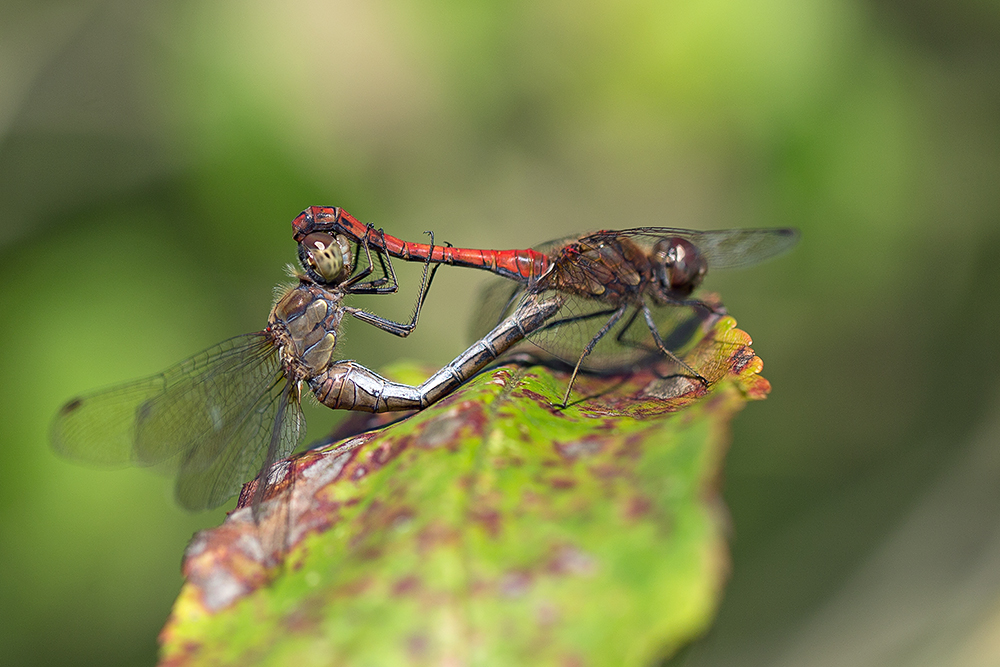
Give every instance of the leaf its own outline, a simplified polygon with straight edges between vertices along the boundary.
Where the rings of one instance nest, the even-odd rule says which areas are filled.
[[[235,510],[222,526],[196,535],[183,564],[187,581],[161,636],[163,665],[442,665],[646,665],[705,631],[716,609],[728,568],[725,513],[717,491],[730,419],[748,399],[763,399],[771,386],[757,374],[763,365],[732,318],[723,316],[685,357],[712,382],[708,390],[690,379],[651,367],[627,376],[583,377],[574,389],[575,403],[559,409],[566,375],[538,367],[502,366],[480,375],[436,405],[396,423],[294,457],[274,470],[283,479],[255,525],[248,507]]]

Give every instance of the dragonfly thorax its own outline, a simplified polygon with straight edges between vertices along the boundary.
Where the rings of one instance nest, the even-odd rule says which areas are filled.
[[[320,286],[307,282],[303,282],[280,297],[272,310],[268,322],[268,331],[281,351],[282,365],[290,379],[307,380],[326,370],[332,361],[343,310],[340,304],[341,295],[324,289]]]

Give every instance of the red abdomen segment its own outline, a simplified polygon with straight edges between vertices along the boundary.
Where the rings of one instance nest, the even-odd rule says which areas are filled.
[[[499,251],[495,250],[462,248],[435,245],[432,252],[428,244],[407,242],[386,234],[384,250],[391,256],[410,261],[425,261],[430,253],[430,261],[486,270],[522,282],[531,282],[545,273],[549,265],[548,255],[529,249]],[[343,235],[357,242],[363,242],[366,234],[371,247],[378,250],[383,249],[382,234],[377,230],[370,228],[339,207],[312,206],[308,208],[293,220],[294,239],[299,242],[310,233],[318,231]]]

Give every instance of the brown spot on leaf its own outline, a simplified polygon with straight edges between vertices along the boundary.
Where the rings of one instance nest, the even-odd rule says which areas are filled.
[[[430,523],[419,531],[416,536],[417,551],[421,554],[425,554],[433,549],[455,542],[459,537],[459,533],[453,528],[440,522],[435,521]]]
[[[356,598],[362,594],[371,587],[372,581],[370,577],[363,576],[355,580],[347,582],[337,587],[331,591],[330,598]]]
[[[399,508],[392,513],[387,521],[389,525],[394,531],[399,532],[405,531],[412,525],[414,516],[413,511],[407,508]]]
[[[452,443],[465,423],[464,419],[465,415],[451,412],[448,416],[425,424],[416,436],[416,446],[427,449],[435,449]]]
[[[633,461],[637,461],[642,457],[645,435],[640,433],[629,436],[621,445],[615,453],[617,458]]]
[[[392,595],[397,596],[403,596],[410,595],[416,592],[421,587],[420,578],[410,575],[397,580],[392,587]]]
[[[398,456],[401,452],[405,450],[407,445],[406,438],[402,438],[393,442],[384,442],[368,452],[368,459],[373,465],[375,469],[383,467]]]
[[[559,490],[565,490],[574,488],[576,485],[576,480],[565,477],[555,477],[548,480],[549,485],[554,489]]]
[[[620,466],[604,462],[593,465],[588,468],[591,474],[596,478],[603,480],[609,480],[624,474],[624,469]]]
[[[458,488],[464,491],[468,491],[474,488],[477,482],[477,478],[475,474],[467,473],[459,476],[456,481],[456,484]]]
[[[734,373],[740,373],[752,362],[755,357],[753,350],[747,346],[742,346],[730,357],[730,364]]]
[[[283,624],[287,629],[294,633],[303,634],[312,632],[322,620],[322,607],[315,603],[309,605],[307,601],[303,601],[285,617]]]
[[[538,607],[536,611],[536,618],[538,625],[544,627],[551,626],[557,623],[561,618],[560,610],[556,605],[550,602],[543,602]]]
[[[470,520],[482,526],[485,531],[491,538],[495,538],[499,536],[501,527],[501,516],[499,512],[492,508],[476,507],[469,512],[469,516]]]
[[[406,650],[412,660],[421,662],[426,659],[428,652],[430,643],[428,637],[424,634],[412,634],[406,640]]]
[[[501,596],[509,598],[516,598],[525,595],[530,589],[532,582],[532,578],[531,574],[525,571],[511,571],[504,574],[500,579],[498,586],[498,591]]]
[[[515,455],[510,455],[505,457],[496,457],[492,460],[492,464],[495,469],[506,467],[521,467],[526,463],[522,457]]]
[[[623,509],[624,519],[631,521],[637,520],[648,514],[652,508],[652,502],[648,497],[640,495],[636,495],[627,499]]]
[[[546,565],[546,570],[552,575],[566,575],[589,576],[597,573],[598,561],[594,556],[573,545],[565,544],[554,548]]]
[[[547,397],[539,393],[523,387],[522,387],[511,394],[515,397],[522,397],[527,398],[553,415],[563,415],[564,409],[560,406],[555,404]]]
[[[366,546],[358,549],[357,552],[358,557],[362,560],[371,562],[377,560],[383,556],[383,550],[374,546]]]

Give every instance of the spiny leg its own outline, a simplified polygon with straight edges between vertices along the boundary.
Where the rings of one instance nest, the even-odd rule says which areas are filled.
[[[648,344],[638,339],[629,337],[629,333],[633,326],[637,326],[637,319],[641,309],[636,306],[632,311],[626,322],[620,327],[615,338],[618,343],[625,347],[641,350],[651,355],[661,353],[662,347],[670,348],[666,341],[661,340],[662,346]],[[648,327],[648,323],[643,322],[642,327],[644,332]],[[681,326],[687,325],[683,322]],[[676,334],[675,330],[671,335]]]
[[[435,263],[434,269],[430,269],[430,275],[428,275],[434,248],[434,235],[432,231],[424,231],[430,238],[430,251],[425,259],[422,276],[421,288],[419,292],[413,316],[410,325],[410,330],[415,328],[419,314],[430,288],[431,283],[440,265]],[[385,238],[383,232],[383,247],[385,247]],[[386,257],[388,260],[388,253]]]
[[[388,254],[385,250],[386,246],[385,234],[383,229],[379,228],[378,232],[382,242],[382,251],[377,250],[376,255],[378,258],[382,274],[383,275],[379,278],[369,282],[373,287],[380,288],[388,282],[392,283],[390,290],[393,292],[397,291],[398,285],[395,281],[394,273],[391,266],[387,266],[388,261],[391,265],[391,260]],[[384,291],[379,293],[385,293]]]
[[[354,273],[359,257],[355,257],[352,263],[352,276],[340,285],[346,292],[354,294],[385,294],[398,292],[398,285],[391,260],[384,254],[375,249],[383,272],[383,277],[368,281],[361,281],[374,271],[374,262],[371,255],[370,238],[370,232],[374,227],[369,223],[363,242],[357,245],[363,245],[368,262],[368,266],[360,272]],[[380,229],[379,233],[383,240],[383,249],[385,246],[384,231]],[[390,283],[386,287],[385,283]]]
[[[623,346],[642,350],[652,354],[659,350],[655,347],[651,347],[639,341],[627,339],[626,335],[629,330],[634,324],[639,313],[639,309],[635,308],[632,312],[628,319],[619,330],[616,336],[616,341]]]
[[[580,315],[574,315],[560,319],[547,322],[533,333],[541,332],[576,323],[585,321],[604,316],[610,316],[616,313],[618,309],[614,308],[610,308],[605,310],[597,311]]]
[[[709,313],[715,315],[724,315],[725,311],[724,306],[717,307],[702,300],[698,299],[679,299],[671,297],[668,294],[663,301],[667,304],[677,306],[688,306],[694,308],[703,308]]]
[[[425,261],[421,286],[412,318],[408,324],[397,323],[364,310],[345,306],[344,310],[356,318],[394,335],[401,337],[406,337],[415,329],[423,304],[440,264],[436,264],[433,268],[430,268],[430,253]],[[430,237],[430,245],[433,252],[434,241],[432,232],[426,232]],[[392,265],[389,259],[390,270]],[[394,273],[392,277],[395,280]]]
[[[561,407],[565,408],[568,404],[568,400],[574,383],[584,359],[591,353],[596,345],[621,318],[624,314],[628,307],[628,304],[624,304],[616,310],[605,324],[591,340],[587,345],[581,355],[574,369],[565,392],[562,402]]]
[[[368,261],[368,266],[360,272],[357,271],[357,267],[360,257],[360,253],[356,252],[355,256],[352,260],[352,275],[340,285],[343,290],[353,292],[356,291],[348,288],[359,287],[363,279],[372,273],[374,264],[371,257],[370,247],[367,232],[363,242],[358,244],[358,249],[364,248]],[[367,229],[371,230],[373,226],[369,223]]]
[[[647,325],[660,352],[679,365],[697,379],[707,388],[709,384],[705,378],[667,348],[660,335],[649,308],[647,304],[643,303],[642,310]]]

